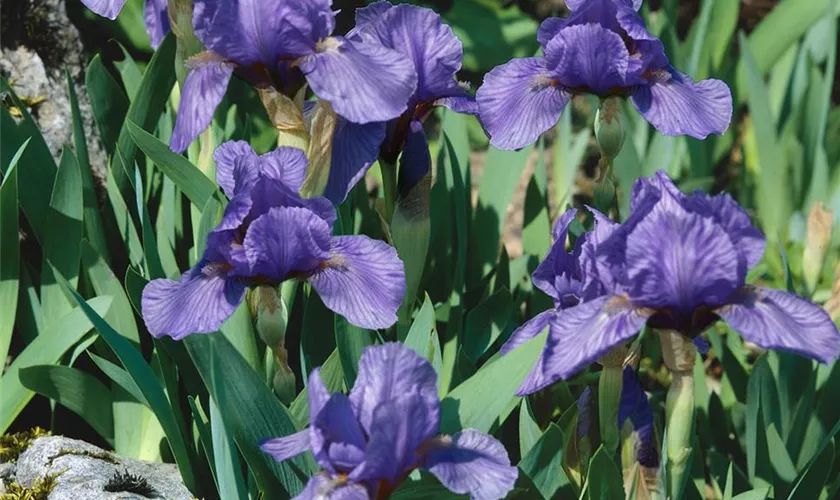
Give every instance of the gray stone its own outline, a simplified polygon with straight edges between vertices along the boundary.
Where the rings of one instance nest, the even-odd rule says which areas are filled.
[[[15,481],[23,486],[31,487],[37,478],[42,478],[48,474],[60,474],[56,480],[57,484],[49,496],[49,500],[143,500],[148,497],[126,492],[106,492],[103,487],[118,473],[127,473],[146,479],[147,483],[157,492],[157,498],[169,500],[190,500],[195,498],[184,485],[176,466],[172,464],[152,463],[122,457],[108,452],[85,442],[58,436],[51,436],[35,439],[28,449],[19,456],[16,464]]]

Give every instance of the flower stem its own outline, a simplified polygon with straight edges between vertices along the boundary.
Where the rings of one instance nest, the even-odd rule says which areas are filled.
[[[388,225],[390,225],[394,215],[397,193],[397,166],[380,158],[379,162],[383,186],[385,206],[384,204],[384,214],[383,214]]]
[[[696,350],[691,340],[674,331],[659,331],[664,362],[671,372],[672,378],[666,401],[667,457],[667,465],[669,498],[680,498],[689,465],[688,460],[691,454],[694,429],[694,414],[695,410],[693,368],[696,356]]]
[[[603,367],[599,378],[598,397],[599,427],[602,442],[610,456],[614,456],[619,444],[621,437],[618,425],[618,419],[623,383],[623,363],[628,351],[624,346],[619,346],[599,360]]]

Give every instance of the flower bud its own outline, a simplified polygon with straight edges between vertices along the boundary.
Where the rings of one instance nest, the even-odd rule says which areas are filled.
[[[602,100],[596,114],[594,129],[597,141],[602,154],[611,159],[616,157],[620,151],[624,141],[625,135],[621,117],[620,99],[617,97],[609,97]]]
[[[813,206],[808,218],[806,237],[803,253],[803,275],[808,291],[812,294],[818,283],[827,250],[830,244],[833,225],[833,214],[831,210],[824,207],[822,203],[816,202]]]
[[[294,373],[285,361],[281,362],[278,355],[277,369],[274,375],[273,382],[273,388],[276,395],[281,402],[287,406],[294,401],[296,394],[296,382]],[[284,348],[279,348],[285,350]]]
[[[285,336],[288,318],[288,312],[277,288],[267,285],[261,285],[252,291],[249,297],[249,303],[256,330],[260,337],[268,347],[274,350],[284,345]]]

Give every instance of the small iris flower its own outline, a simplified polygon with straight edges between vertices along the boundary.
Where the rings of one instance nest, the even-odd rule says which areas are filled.
[[[630,216],[624,223],[612,226],[608,234],[593,247],[593,259],[581,257],[578,267],[597,270],[592,276],[600,290],[594,299],[586,295],[579,304],[539,315],[514,333],[501,352],[507,352],[536,335],[546,326],[550,328],[545,348],[530,376],[519,390],[521,394],[532,393],[560,379],[565,379],[633,337],[645,325],[662,330],[672,330],[691,339],[721,319],[751,342],[764,348],[789,351],[823,362],[834,360],[840,349],[840,336],[836,327],[823,309],[805,299],[783,291],[746,284],[746,273],[760,261],[766,241],[744,210],[727,194],[711,196],[698,192],[687,195],[679,191],[665,173],[660,171],[654,177],[638,179],[633,187]],[[569,274],[556,273],[561,278]]]
[[[331,35],[335,27],[335,13],[331,7],[332,0],[195,0],[193,22],[196,36],[209,51],[193,57],[188,63],[192,69],[185,82],[178,114],[170,145],[174,151],[181,152],[208,126],[234,72],[258,87],[273,87],[287,96],[294,96],[306,83],[319,98],[328,101],[337,113],[351,122],[361,124],[389,120],[402,114],[417,83],[417,77],[410,62],[400,53],[377,44],[362,42]]]
[[[501,149],[517,149],[534,142],[540,135],[555,124],[573,95],[583,93],[594,94],[603,98],[614,96],[630,97],[637,110],[658,130],[665,135],[687,135],[701,139],[712,133],[721,134],[728,128],[732,112],[731,93],[726,84],[717,80],[706,80],[696,83],[671,65],[659,40],[647,31],[638,12],[642,0],[566,0],[571,12],[570,18],[547,18],[539,28],[538,39],[545,56],[515,59],[490,71],[476,94],[482,120],[494,146]]]
[[[280,462],[310,450],[323,471],[313,476],[297,499],[304,500],[347,499],[359,500],[388,498],[414,469],[424,469],[432,473],[451,491],[481,500],[500,499],[512,490],[518,474],[516,466],[512,466],[504,446],[493,437],[469,428],[451,436],[439,435],[440,409],[435,372],[429,362],[401,344],[390,343],[366,348],[359,362],[358,376],[349,396],[339,393],[329,394],[316,368],[311,374],[307,388],[310,410],[310,427],[293,435],[264,441],[260,448]]]
[[[218,182],[230,200],[219,225],[208,235],[206,249],[200,262],[177,280],[159,279],[151,281],[143,291],[142,302],[143,317],[151,334],[158,337],[166,335],[178,340],[192,333],[212,332],[218,329],[242,301],[248,286],[260,284],[276,285],[288,279],[296,278],[308,281],[320,296],[326,306],[357,326],[370,329],[384,328],[393,324],[405,290],[404,267],[395,250],[385,243],[362,236],[330,236],[336,215],[332,204],[324,198],[301,199],[298,193],[308,162],[303,152],[294,148],[280,148],[259,157],[245,142],[228,142],[221,145],[214,154]]]
[[[364,125],[338,123],[333,142],[333,154],[329,179],[324,195],[336,204],[341,202],[350,190],[379,156],[393,165],[401,151],[407,151],[406,141],[414,141],[427,146],[421,123],[436,106],[444,106],[461,113],[478,115],[478,106],[463,86],[456,79],[456,73],[461,69],[464,47],[448,25],[444,24],[439,15],[430,9],[406,4],[392,5],[386,1],[379,1],[356,11],[356,26],[346,37],[353,42],[380,45],[403,54],[412,63],[418,78],[416,89],[408,100],[407,108],[400,116],[386,122]],[[416,168],[418,178],[429,168],[422,154],[419,159],[410,159],[408,169]]]
[[[144,20],[152,48],[156,48],[170,29],[169,18],[167,12],[167,0],[145,0],[144,5]],[[117,17],[127,0],[81,0],[86,7],[96,14],[113,20]]]

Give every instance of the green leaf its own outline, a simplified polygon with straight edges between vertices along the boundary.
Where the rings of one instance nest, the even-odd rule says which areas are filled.
[[[19,376],[21,384],[28,389],[53,400],[72,411],[81,417],[110,444],[113,445],[114,435],[114,424],[111,410],[112,398],[110,390],[92,375],[77,369],[65,366],[38,365],[19,369]]]
[[[727,473],[726,480],[725,488],[723,494],[722,500],[732,500],[733,490],[733,467],[731,462],[730,462]]]
[[[766,357],[761,357],[749,378],[747,393],[746,426],[746,440],[747,470],[750,481],[754,484],[770,485],[772,481],[772,470],[769,457],[767,455],[767,438],[765,422],[761,415],[764,409],[762,398],[766,391],[762,390],[762,378],[772,376],[766,362]]]
[[[749,491],[741,493],[735,496],[732,500],[763,500],[768,499],[770,494],[771,488],[767,487],[768,488],[759,488]]]
[[[795,466],[792,461],[787,452],[783,441],[778,432],[774,424],[770,424],[767,429],[767,443],[768,447],[767,454],[778,478],[786,484],[790,484],[796,479],[797,473]],[[777,484],[777,492],[780,489]]]
[[[113,300],[112,305],[104,319],[114,326],[114,329],[138,346],[140,341],[133,310],[121,283],[113,273],[111,269],[103,258],[87,241],[82,241],[82,262],[88,277],[97,295],[104,296],[111,296]]]
[[[342,390],[344,378],[337,349],[336,348],[320,368],[320,376],[329,392],[337,392]],[[290,412],[294,418],[294,420],[301,428],[308,424],[309,420],[309,410],[307,394],[307,389],[305,388],[296,398],[290,406]]]
[[[79,243],[83,234],[83,206],[82,183],[78,163],[70,150],[66,147],[62,154],[50,201],[50,209],[51,217],[47,224],[49,231],[46,235],[43,243],[43,260],[41,280],[41,302],[45,318],[48,323],[57,319],[67,313],[72,307],[53,274],[51,263],[62,276],[66,277],[74,288],[77,286],[79,273],[81,248]]]
[[[212,460],[214,464],[215,476],[217,480],[220,498],[247,498],[247,489],[242,474],[242,468],[235,443],[227,431],[224,421],[217,405],[210,401],[210,419],[212,446]],[[217,370],[214,374],[218,378],[220,375]],[[217,383],[217,387],[221,388],[224,384]]]
[[[590,461],[586,482],[587,495],[590,500],[620,500],[625,498],[621,472],[615,462],[601,446],[595,453]]]
[[[48,365],[57,363],[66,352],[89,332],[92,327],[83,310],[79,308],[74,308],[64,316],[47,327],[17,356],[0,380],[0,433],[5,432],[32,397],[33,393],[21,386],[18,374],[21,368],[37,365]],[[97,297],[89,301],[86,306],[102,314],[106,314],[112,302],[110,297]]]
[[[565,440],[562,430],[552,422],[529,452],[523,456],[519,464],[519,468],[532,482],[544,499],[553,499],[557,494],[559,498],[567,498],[572,496],[571,484],[563,469],[563,452]],[[526,407],[523,400],[522,408]]]
[[[465,323],[465,336],[464,343],[465,353],[474,363],[493,345],[507,325],[511,316],[513,304],[510,293],[505,287],[493,294],[467,313]]]
[[[474,428],[487,433],[497,422],[507,416],[503,414],[510,406],[511,402],[518,398],[515,393],[536,361],[545,341],[544,333],[507,355],[491,360],[476,373],[452,390],[441,403],[441,433],[453,433],[463,428]]]
[[[770,240],[776,240],[786,224],[787,219],[788,193],[787,169],[776,132],[776,126],[772,116],[766,87],[756,61],[753,57],[745,37],[742,33],[740,37],[741,42],[742,58],[747,77],[746,81],[752,129],[757,147],[760,164],[760,171],[757,179],[758,187],[757,199],[759,216],[765,232]]]
[[[824,486],[828,480],[831,469],[835,459],[835,446],[830,440],[827,445],[798,476],[794,482],[787,500],[807,500],[819,498]]]
[[[102,144],[109,156],[113,156],[115,152],[115,147],[119,137],[120,130],[127,114],[129,107],[129,102],[120,86],[104,65],[100,55],[96,53],[85,71],[85,84],[95,120],[97,124]]]
[[[522,235],[522,247],[524,253],[542,258],[551,246],[551,225],[547,194],[547,175],[545,165],[544,140],[540,139],[536,164],[534,173],[528,184],[525,196]]]
[[[85,314],[120,360],[125,368],[144,396],[149,407],[153,411],[165,433],[170,448],[186,485],[191,491],[199,491],[191,465],[192,454],[187,447],[185,439],[185,431],[176,418],[171,405],[152,369],[146,362],[141,353],[122,335],[116,332],[96,311],[86,304],[76,291],[72,289],[63,277],[57,276],[62,283],[82,309]]]
[[[404,342],[405,346],[413,350],[430,362],[438,375],[440,374],[442,358],[440,343],[436,326],[434,306],[426,293],[423,305],[416,316],[406,337]]]
[[[17,310],[19,287],[19,270],[20,260],[19,237],[18,184],[17,164],[28,144],[30,140],[26,140],[13,156],[0,186],[0,253],[3,257],[0,261],[0,310],[5,311],[0,317],[0,360],[6,359],[11,341]]]
[[[127,253],[130,264],[139,268],[143,265],[144,257],[144,250],[133,219],[125,200],[117,187],[113,176],[110,169],[108,173],[106,190],[108,195],[108,200],[118,232]]]
[[[164,174],[172,180],[175,184],[190,200],[199,209],[205,208],[210,198],[214,196],[218,190],[216,184],[184,157],[171,151],[169,147],[134,123],[127,121],[126,128],[134,142]]]
[[[375,343],[370,331],[351,324],[341,315],[335,313],[334,318],[334,326],[336,345],[344,376],[346,387],[352,387],[358,374],[358,363],[365,348]]]
[[[300,457],[280,464],[259,449],[259,443],[266,439],[290,435],[297,430],[289,413],[260,378],[224,336],[219,333],[187,336],[183,341],[210,394],[220,410],[226,429],[235,441],[259,488],[267,498],[280,498],[296,494],[305,486],[295,470],[311,473],[311,464]]]
[[[149,407],[149,403],[135,381],[127,371],[113,363],[88,351],[88,355],[91,359],[104,374],[120,388],[130,395],[138,402]]]

